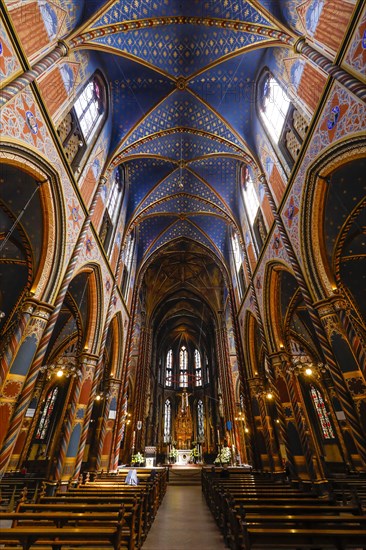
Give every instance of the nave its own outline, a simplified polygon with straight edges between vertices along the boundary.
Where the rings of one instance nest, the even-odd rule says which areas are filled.
[[[187,488],[174,485],[179,469],[194,465],[200,470],[207,504],[228,548],[259,548],[358,549],[365,508],[366,444],[366,83],[366,0],[0,0],[0,110],[0,485],[3,520],[15,525],[2,533],[5,548],[140,549],[171,516],[169,508]],[[139,487],[128,486],[124,480],[130,467],[138,468]],[[228,479],[209,473],[212,465],[229,473]]]

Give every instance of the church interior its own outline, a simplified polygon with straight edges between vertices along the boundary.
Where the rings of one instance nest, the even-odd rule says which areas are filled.
[[[112,538],[126,530],[94,517],[89,534],[98,527],[110,541],[84,542],[69,523],[57,548],[135,548],[179,550],[160,541],[156,547],[143,542],[169,487],[169,475],[187,469],[202,475],[202,491],[225,540],[231,550],[283,548],[264,538],[256,547],[255,529],[234,524],[238,515],[217,509],[216,483],[230,483],[215,468],[248,491],[250,478],[260,496],[279,482],[288,500],[310,491],[313,499],[327,496],[347,507],[358,502],[358,524],[348,523],[348,534],[318,542],[317,548],[360,548],[365,537],[366,487],[366,150],[365,127],[366,3],[362,0],[1,0],[0,55],[1,92],[0,177],[0,516],[19,512],[45,514],[71,491],[83,488],[89,515],[103,512],[92,505],[92,492],[123,490],[118,472],[134,465],[150,499],[138,528],[131,522],[128,542]],[[28,533],[34,526],[7,528],[3,548],[45,548]],[[49,497],[48,508],[26,509]],[[301,539],[290,548],[316,548]],[[263,524],[263,532],[275,533],[273,525]],[[50,518],[39,530],[50,529]]]

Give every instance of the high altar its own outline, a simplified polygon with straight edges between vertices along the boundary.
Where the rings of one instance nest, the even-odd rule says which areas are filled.
[[[187,454],[187,462],[182,462],[187,463],[190,457],[191,442],[193,431],[193,426],[191,413],[188,400],[188,394],[186,389],[183,389],[181,403],[175,422],[175,437],[177,442],[178,458],[178,463],[182,463],[181,461],[186,460],[185,454]]]

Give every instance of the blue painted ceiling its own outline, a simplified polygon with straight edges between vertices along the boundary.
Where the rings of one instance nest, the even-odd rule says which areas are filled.
[[[240,212],[243,207],[241,194],[237,183],[239,167],[243,163],[257,164],[256,140],[254,134],[258,115],[255,103],[257,78],[264,66],[264,58],[268,49],[294,37],[294,33],[284,27],[284,13],[291,11],[291,0],[286,0],[287,11],[278,7],[278,2],[217,0],[213,1],[145,0],[105,2],[97,0],[85,2],[83,17],[84,25],[75,39],[76,48],[93,50],[92,56],[106,75],[110,90],[112,126],[111,145],[108,162],[111,168],[124,163],[129,184],[126,234],[135,227],[138,245],[138,262],[143,261],[155,250],[177,238],[187,238],[198,241],[226,262],[227,240],[231,226],[240,228]]]

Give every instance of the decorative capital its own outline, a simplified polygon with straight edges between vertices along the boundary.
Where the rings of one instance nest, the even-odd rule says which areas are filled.
[[[62,56],[66,57],[69,53],[71,48],[70,47],[64,40],[59,40],[57,44],[57,47],[61,50]]]
[[[302,36],[303,37],[299,37],[295,42],[293,46],[295,54],[296,53],[301,53],[303,48],[306,43],[306,38]]]

